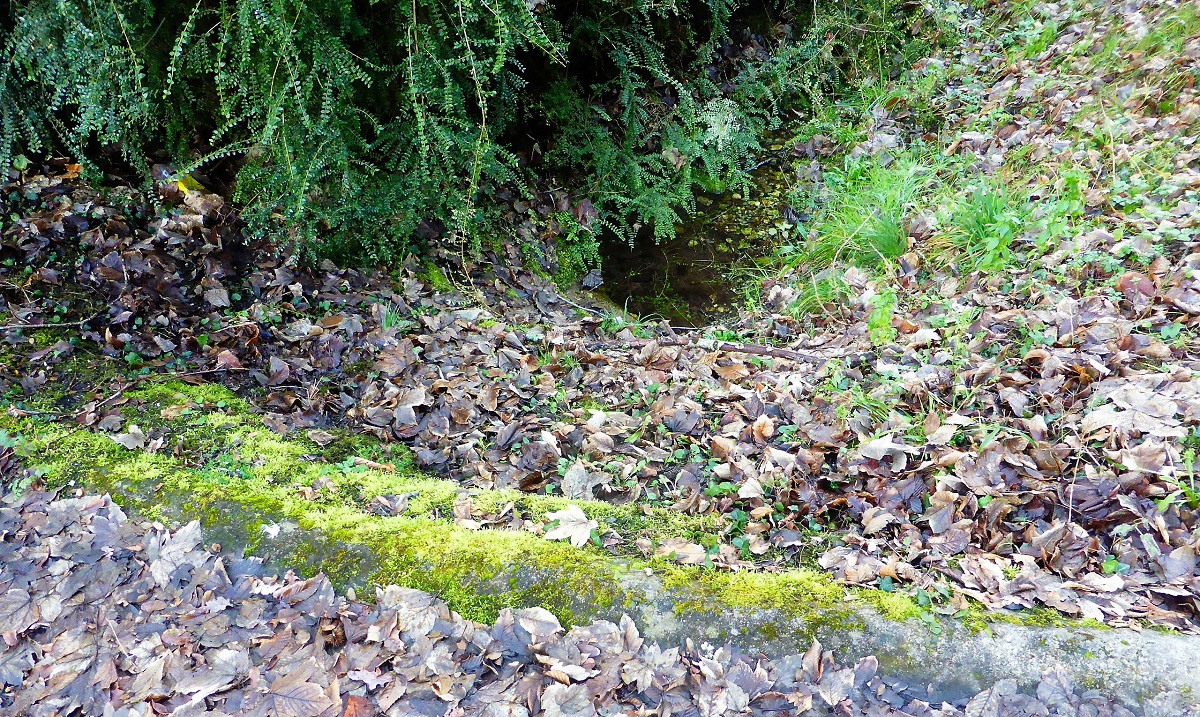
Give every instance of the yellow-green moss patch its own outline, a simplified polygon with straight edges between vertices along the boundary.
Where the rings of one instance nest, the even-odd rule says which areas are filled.
[[[199,518],[214,536],[311,572],[322,569],[338,584],[396,583],[436,593],[464,615],[487,622],[506,606],[543,605],[568,625],[628,606],[632,596],[622,585],[624,562],[594,548],[579,549],[526,532],[503,530],[466,531],[449,520],[456,502],[469,497],[478,513],[498,512],[511,502],[517,514],[536,523],[573,502],[603,527],[620,533],[629,552],[636,537],[700,539],[720,532],[719,516],[702,516],[507,491],[468,490],[456,483],[428,476],[416,468],[408,450],[331,428],[335,441],[323,448],[302,435],[282,437],[267,429],[253,407],[222,386],[169,381],[129,390],[121,407],[125,431],[133,422],[165,439],[157,453],[126,449],[105,434],[35,419],[0,416],[0,428],[26,437],[52,486],[110,492],[119,502],[147,517],[169,521]],[[860,628],[862,606],[868,605],[885,618],[904,621],[924,613],[907,595],[845,586],[818,570],[796,569],[780,573],[732,572],[680,566],[656,558],[650,562],[674,600],[676,614],[775,610],[787,621],[798,617],[809,627]],[[372,499],[378,496],[405,496],[407,508],[401,516],[372,515]],[[391,463],[395,470],[375,469],[354,458]],[[297,532],[289,541],[274,531],[285,523]],[[1000,620],[1022,622],[1025,614],[999,616]],[[1046,617],[1040,610],[1028,614],[1031,623]],[[980,625],[998,617],[982,613]],[[336,461],[327,453],[335,445]]]

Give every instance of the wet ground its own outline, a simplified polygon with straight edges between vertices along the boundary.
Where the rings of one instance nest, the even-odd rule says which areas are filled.
[[[675,238],[658,244],[649,230],[642,231],[632,245],[612,236],[602,242],[604,293],[615,304],[638,316],[661,316],[677,326],[694,327],[716,325],[735,318],[749,295],[757,296],[761,271],[758,261],[768,256],[796,228],[785,220],[784,212],[788,205],[788,175],[776,167],[764,167],[755,173],[753,191],[699,196],[696,212],[677,228]]]

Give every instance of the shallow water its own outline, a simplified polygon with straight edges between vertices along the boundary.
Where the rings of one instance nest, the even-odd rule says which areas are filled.
[[[650,229],[643,230],[631,245],[612,236],[601,242],[603,284],[602,291],[610,301],[635,315],[663,317],[676,326],[697,327],[736,319],[739,308],[745,303],[746,289],[757,290],[759,261],[771,255],[782,239],[795,229],[784,217],[787,201],[787,176],[776,168],[763,168],[754,175],[755,189],[746,196],[736,192],[698,197],[697,211],[677,227],[674,239],[657,244]]]

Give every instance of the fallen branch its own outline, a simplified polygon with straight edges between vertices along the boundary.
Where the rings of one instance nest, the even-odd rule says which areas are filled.
[[[662,347],[689,346],[732,353],[740,353],[765,356],[799,361],[804,360],[824,361],[826,357],[813,353],[753,344],[737,344],[707,339],[665,339],[647,340],[642,339],[598,342],[592,342],[585,345],[589,350],[614,346],[622,346],[632,348],[643,348],[652,343]]]
[[[19,324],[8,324],[0,325],[0,331],[17,330],[24,330],[46,328],[59,328],[79,326],[84,325],[100,316],[102,312],[98,312],[87,318],[78,321],[55,323],[47,323],[35,324],[31,323]]]

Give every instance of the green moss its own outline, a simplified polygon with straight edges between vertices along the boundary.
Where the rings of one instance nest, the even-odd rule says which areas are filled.
[[[1032,627],[1062,627],[1100,629],[1111,629],[1105,624],[1090,618],[1075,618],[1051,608],[1043,607],[1038,607],[1016,611],[988,611],[980,607],[978,620],[988,623],[1004,623]]]
[[[39,348],[43,348],[52,345],[64,337],[60,332],[52,329],[42,329],[33,331],[28,335],[33,345]]]
[[[790,618],[801,618],[809,622],[843,622],[851,618],[852,610],[846,601],[852,594],[828,575],[805,569],[798,569],[780,573],[729,572],[712,569],[702,570],[668,565],[662,569],[664,585],[671,589],[692,592],[692,596],[677,603],[676,607],[679,612],[708,612],[732,607],[753,610],[775,610]]]
[[[395,583],[426,590],[445,598],[452,608],[473,619],[492,620],[503,606],[544,605],[568,625],[591,616],[586,611],[620,605],[619,567],[606,556],[518,531],[467,531],[446,521],[420,517],[378,517],[336,500],[306,501],[295,488],[313,476],[315,469],[297,462],[298,444],[237,424],[235,416],[225,416],[233,427],[232,442],[242,439],[238,451],[259,458],[236,478],[208,466],[190,469],[171,456],[127,450],[103,435],[5,418],[6,426],[30,438],[54,486],[78,486],[110,492],[117,501],[149,518],[171,521],[197,518],[225,545],[265,552],[273,540],[263,537],[262,526],[290,521],[306,534],[281,558],[293,565],[323,570],[339,585]],[[342,475],[367,491],[396,492],[418,489],[418,509],[452,503],[458,486],[413,474],[367,471]]]
[[[829,575],[806,569],[791,570],[783,573],[730,572],[669,567],[664,569],[664,585],[677,593],[675,609],[678,616],[705,615],[720,619],[730,608],[759,613],[755,621],[758,635],[765,640],[774,641],[786,636],[790,642],[801,644],[816,638],[823,632],[845,632],[864,628],[863,616],[859,609],[859,592],[838,583]],[[780,616],[775,622],[768,619],[772,612]],[[909,616],[906,610],[901,619]]]
[[[525,518],[536,521],[545,520],[547,513],[564,509],[569,505],[579,505],[589,517],[600,523],[602,529],[611,528],[628,541],[638,537],[646,537],[657,540],[673,537],[680,537],[695,541],[701,537],[714,535],[723,528],[720,516],[714,514],[704,515],[689,515],[663,508],[652,508],[647,512],[637,505],[618,505],[597,501],[574,500],[559,496],[536,495],[510,490],[497,491],[480,491],[473,494],[472,499],[476,508],[484,513],[501,511],[508,503],[513,503],[516,511]]]
[[[241,417],[249,417],[254,415],[254,410],[249,404],[228,388],[220,384],[210,383],[190,383],[179,380],[168,380],[161,382],[149,382],[135,389],[126,392],[125,396],[134,401],[142,402],[157,410],[183,404],[197,404],[211,411],[218,409],[224,413]]]
[[[920,617],[922,610],[914,600],[907,595],[895,592],[887,592],[876,589],[862,588],[855,590],[855,595],[861,600],[872,606],[878,613],[890,620],[901,621]]]
[[[125,450],[105,435],[13,418],[0,419],[11,430],[30,436],[52,483],[111,492],[117,500],[145,515],[166,521],[197,517],[228,545],[262,551],[270,547],[260,528],[288,520],[335,547],[300,541],[288,556],[293,564],[323,570],[342,586],[363,583],[363,570],[370,570],[370,582],[402,584],[436,593],[467,617],[491,621],[502,607],[541,604],[567,624],[590,618],[590,612],[623,606],[630,599],[619,583],[623,567],[609,556],[516,531],[467,531],[430,515],[449,516],[463,489],[455,483],[426,477],[402,459],[396,472],[365,469],[341,470],[338,466],[311,460],[312,446],[305,440],[282,438],[261,427],[248,405],[222,388],[173,382],[129,393],[143,426],[159,425],[201,457],[190,465],[170,455]],[[826,576],[805,570],[784,575],[720,573],[673,566],[666,573],[676,587],[699,585],[692,607],[697,609],[714,598],[731,607],[772,607],[797,615],[816,605],[825,616],[845,592]],[[628,538],[638,534],[666,537],[716,531],[716,519],[656,510],[647,516],[635,507],[576,501],[591,517]],[[494,513],[511,501],[526,518],[538,520],[572,502],[560,497],[532,496],[510,491],[484,491],[473,496],[477,510]],[[409,494],[407,516],[382,518],[366,513],[364,503],[375,495]],[[158,417],[163,407],[200,403],[204,408],[170,421]],[[308,501],[298,489],[315,484],[323,476],[337,488]],[[375,563],[364,568],[362,553],[344,546],[365,546]]]
[[[424,280],[435,290],[441,292],[450,292],[454,290],[454,286],[449,280],[441,268],[431,261],[425,263],[424,271],[419,276]]]
[[[217,484],[238,483],[251,494],[267,489],[289,487],[289,494],[304,486],[333,484],[335,490],[321,492],[318,503],[361,508],[375,496],[408,495],[408,514],[449,516],[465,489],[455,482],[428,477],[416,468],[409,451],[401,445],[383,445],[368,436],[337,432],[333,443],[323,449],[302,435],[283,438],[265,428],[251,405],[221,385],[169,381],[126,392],[127,403],[120,407],[127,425],[137,423],[144,431],[164,431],[168,446],[179,449],[187,467],[199,467],[209,481]],[[520,516],[536,521],[575,502],[606,529],[614,530],[629,542],[642,535],[657,540],[673,536],[696,540],[721,530],[719,516],[690,516],[659,508],[647,514],[637,506],[616,506],[602,502],[574,501],[555,496],[542,496],[512,491],[473,491],[474,507],[483,514],[498,512],[511,502]],[[61,429],[49,424],[22,428],[33,435],[42,434],[45,452],[61,469],[52,472],[98,489],[124,473],[119,464],[136,457],[101,434],[80,433],[61,444]],[[357,456],[389,462],[397,468],[394,472],[344,464],[345,459]],[[163,410],[174,407],[173,418],[163,418]],[[102,471],[83,468],[98,461]]]
[[[604,556],[546,540],[531,534],[512,531],[466,531],[436,520],[399,518],[355,527],[353,536],[372,546],[378,554],[389,556],[374,577],[377,582],[407,585],[439,595],[464,616],[483,621],[493,621],[501,608],[534,605],[546,607],[568,626],[588,621],[595,610],[609,608],[623,601],[618,568]]]
[[[429,477],[416,469],[406,449],[382,446],[365,437],[342,435],[336,440],[338,457],[390,452],[396,471],[370,469],[350,462],[330,463],[321,448],[304,437],[281,437],[266,429],[250,405],[221,386],[168,382],[128,392],[123,411],[127,422],[166,432],[166,447],[155,454],[125,449],[106,435],[29,418],[0,415],[0,428],[27,438],[51,485],[109,492],[126,507],[163,522],[200,519],[212,539],[235,549],[245,548],[310,574],[322,569],[340,587],[395,583],[436,593],[466,617],[490,622],[503,607],[545,605],[566,625],[588,620],[598,613],[628,608],[632,596],[622,585],[624,563],[594,549],[579,549],[523,531],[462,529],[449,520],[456,502],[469,493],[479,513],[498,512],[511,502],[520,516],[536,522],[572,503],[631,544],[634,537],[702,539],[721,530],[718,516],[690,516],[658,508],[644,514],[641,508],[505,491],[468,491],[456,483]],[[862,627],[856,607],[866,603],[887,619],[907,620],[923,612],[908,596],[871,589],[845,587],[823,572],[801,568],[783,573],[729,572],[680,566],[658,558],[648,563],[661,574],[679,613],[719,614],[729,608],[778,611],[786,620],[801,619],[807,630]],[[1066,618],[1051,610],[999,615],[971,612],[968,625],[999,620],[1029,624],[1064,624]],[[407,495],[407,511],[402,516],[378,517],[368,511],[372,497]],[[290,537],[264,538],[263,526],[292,525]],[[194,406],[190,412],[168,420],[161,412],[168,407]],[[760,633],[767,637],[781,629],[768,623]]]

